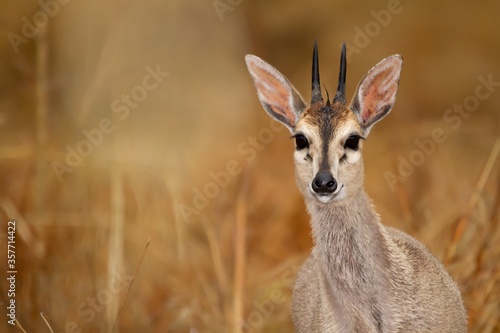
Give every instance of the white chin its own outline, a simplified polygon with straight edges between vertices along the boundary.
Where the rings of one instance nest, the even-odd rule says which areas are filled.
[[[342,185],[338,187],[338,188],[334,193],[326,195],[320,195],[316,193],[314,193],[310,188],[310,192],[312,196],[312,197],[324,204],[328,203],[331,201],[339,201],[343,199],[345,195],[343,185]]]
[[[319,201],[325,204],[329,202],[333,199],[333,195],[316,195],[315,198]]]

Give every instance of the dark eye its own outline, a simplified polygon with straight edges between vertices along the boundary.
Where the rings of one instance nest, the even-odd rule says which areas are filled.
[[[308,147],[309,145],[307,139],[302,135],[299,134],[295,136],[296,148],[297,150],[301,150]]]
[[[352,150],[357,151],[358,149],[360,137],[358,136],[352,135],[354,136],[350,136],[346,141],[344,147]]]

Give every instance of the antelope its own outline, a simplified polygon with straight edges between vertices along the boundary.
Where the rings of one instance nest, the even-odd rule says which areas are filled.
[[[312,77],[312,96],[309,107],[300,94],[283,74],[257,56],[246,55],[245,60],[264,110],[273,118],[288,128],[295,141],[294,161],[296,182],[304,198],[309,215],[314,245],[308,258],[299,271],[292,296],[291,313],[296,332],[467,332],[467,317],[459,289],[441,263],[418,241],[402,231],[383,225],[364,189],[363,142],[375,124],[390,112],[395,102],[402,68],[402,57],[396,54],[385,58],[373,67],[360,82],[348,107],[345,99],[346,55],[345,42],[342,48],[338,86],[333,100],[322,98],[320,83],[317,45],[315,41],[313,54]]]

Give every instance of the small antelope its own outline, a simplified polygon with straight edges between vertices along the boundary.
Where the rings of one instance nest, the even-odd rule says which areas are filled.
[[[310,255],[299,272],[293,293],[292,306],[292,317],[297,333],[328,332],[467,332],[467,318],[459,290],[440,262],[419,242],[403,232],[383,225],[364,189],[363,142],[374,124],[387,115],[395,103],[402,66],[402,58],[399,54],[387,57],[372,68],[360,82],[349,106],[346,105],[345,90],[346,65],[345,44],[342,49],[338,88],[331,103],[328,97],[325,104],[320,87],[317,46],[315,42],[313,55],[312,78],[312,98],[309,106],[285,76],[263,60],[253,55],[246,55],[246,63],[255,85],[262,106],[269,115],[287,127],[293,135],[296,148],[294,152],[296,182],[304,197],[311,220],[312,234],[315,244]]]

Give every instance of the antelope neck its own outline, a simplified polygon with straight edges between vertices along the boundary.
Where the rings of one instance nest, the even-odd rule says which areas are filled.
[[[318,261],[327,288],[337,299],[341,293],[345,295],[344,299],[357,298],[358,302],[363,298],[367,306],[376,300],[383,302],[386,295],[376,291],[387,290],[388,284],[387,272],[390,268],[388,258],[388,250],[384,234],[381,227],[378,216],[372,209],[370,200],[364,191],[360,190],[358,194],[349,202],[334,205],[322,204],[308,200],[308,210],[311,215],[312,231],[315,243],[313,251]]]

